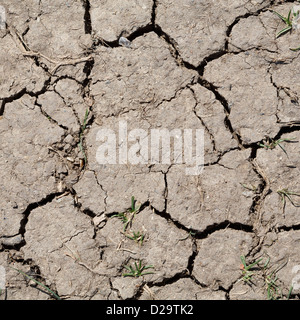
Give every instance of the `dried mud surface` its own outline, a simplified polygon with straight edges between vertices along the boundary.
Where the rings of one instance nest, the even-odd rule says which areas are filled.
[[[293,32],[276,39],[276,33],[285,26],[271,10],[286,14],[297,1],[247,0],[222,1],[221,5],[211,1],[181,0],[148,0],[108,1],[86,0],[62,1],[0,0],[6,11],[7,22],[6,29],[0,31],[0,262],[6,271],[6,288],[1,291],[0,299],[55,299],[47,290],[38,290],[36,283],[15,270],[20,270],[42,283],[62,299],[163,299],[233,299],[267,299],[268,276],[277,275],[276,286],[285,299],[292,285],[291,300],[300,298],[300,189],[299,185],[300,117],[300,54],[288,49],[299,45],[299,32]],[[186,175],[184,164],[134,164],[100,165],[96,159],[98,146],[97,132],[104,127],[118,132],[120,121],[126,122],[129,130],[137,129],[150,130],[154,128],[204,130],[204,171],[198,176]],[[253,270],[252,282],[242,281],[241,255],[250,263],[260,258],[270,262],[265,269],[261,265]],[[124,277],[128,267],[140,262],[145,266],[152,266],[139,277]],[[127,225],[115,216],[130,210],[133,195],[139,208]],[[119,45],[121,35],[131,42],[130,47]],[[142,238],[130,239],[139,232]],[[295,194],[283,196],[284,190]],[[281,144],[271,147],[272,140]],[[137,147],[144,142],[141,136]]]

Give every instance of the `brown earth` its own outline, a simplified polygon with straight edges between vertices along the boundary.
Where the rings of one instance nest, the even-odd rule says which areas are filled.
[[[0,0],[6,12],[6,28],[0,31],[0,264],[6,272],[5,288],[0,288],[0,299],[54,299],[55,295],[37,285],[37,280],[62,299],[200,299],[254,299],[283,298],[298,299],[300,295],[300,212],[299,159],[300,143],[300,54],[289,49],[300,45],[299,29],[276,38],[276,33],[286,26],[272,11],[286,15],[297,1],[259,0],[255,1],[237,0],[220,2],[189,0],[134,0],[122,1],[70,0],[36,1]],[[202,129],[204,133],[204,168],[200,175],[187,175],[185,163],[150,163],[142,152],[149,136],[139,136],[135,152],[145,162],[139,163],[100,164],[96,157],[100,143],[97,134],[102,128],[118,132],[120,121],[127,121],[128,131],[138,129],[149,134],[151,129]],[[124,276],[130,267],[140,266],[148,267],[137,277]],[[247,273],[240,257],[245,255],[247,264],[263,259]],[[127,45],[119,45],[120,36],[128,39]],[[133,195],[136,202],[132,213],[131,202]]]

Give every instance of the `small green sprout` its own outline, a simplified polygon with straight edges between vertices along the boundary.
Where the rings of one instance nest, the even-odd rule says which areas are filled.
[[[289,142],[296,139],[297,138],[289,138],[273,140],[274,139],[267,138],[265,144],[259,143],[258,145],[263,148],[272,150],[273,149],[278,145],[283,151],[287,156],[288,158],[288,155],[286,151],[281,144],[283,142]]]
[[[129,236],[131,235],[126,234],[124,235],[128,238],[135,241],[135,242],[140,244],[142,246],[144,239],[145,235],[141,233],[140,232],[139,230],[136,234],[133,230],[133,235]]]
[[[249,265],[246,264],[245,257],[243,256],[240,257],[242,262],[241,268],[243,277],[242,278],[244,282],[251,283],[252,281],[253,271],[251,271],[252,268],[259,263],[262,259],[262,258],[256,261]]]
[[[148,269],[155,268],[151,265],[146,266],[142,266],[142,263],[140,259],[137,265],[137,262],[134,262],[134,267],[130,266],[125,266],[125,268],[130,272],[128,273],[124,273],[123,276],[126,277],[137,277],[146,275],[155,273],[153,272],[143,272],[143,271]],[[135,266],[135,270],[134,268]]]
[[[268,274],[269,267],[268,267],[270,259],[269,257],[263,267],[264,273],[264,278],[266,286],[268,300],[275,300],[282,299],[283,295],[282,296],[282,291],[280,287],[277,282],[278,281],[277,272],[283,268],[287,263],[288,261],[283,262],[281,265],[274,270],[269,273]],[[287,298],[288,300],[290,296],[293,288],[291,287],[288,294]]]
[[[286,188],[282,189],[277,191],[277,192],[281,197],[283,204],[283,209],[285,206],[286,202],[286,198],[294,205],[292,206],[299,207],[300,205],[294,203],[294,202],[291,197],[292,196],[300,196],[300,193],[295,192],[291,191],[290,191]]]
[[[287,298],[287,300],[289,300],[293,290],[293,286],[291,284],[291,286],[288,293]]]
[[[130,212],[135,214],[136,212],[137,214],[140,208],[140,205],[137,205],[136,207],[136,201],[133,195],[131,198],[131,207]]]
[[[292,9],[290,9],[290,10],[287,17],[282,16],[281,14],[275,11],[273,11],[286,25],[286,27],[282,29],[282,30],[277,33],[276,38],[277,38],[291,30],[292,30],[292,26],[293,28],[291,17]]]
[[[290,10],[287,17],[285,17],[279,13],[275,11],[272,11],[287,25],[282,30],[277,33],[276,38],[277,38],[290,31],[293,29],[296,30],[300,28],[300,7],[298,4],[291,9]],[[296,51],[300,50],[300,46],[296,48],[290,48],[290,50],[295,51]]]
[[[139,211],[141,206],[140,205],[136,205],[136,201],[133,195],[131,198],[131,208],[127,210],[127,211],[123,213],[119,213],[112,216],[112,217],[116,217],[122,220],[123,225],[123,231],[125,232],[128,227],[131,223],[136,213],[137,214]]]
[[[281,289],[276,283],[276,282],[278,279],[278,277],[273,273],[269,274],[271,275],[266,276],[265,280],[267,289],[267,294],[268,300],[276,300],[280,298],[282,298],[282,294]]]
[[[252,284],[252,277],[254,274],[253,266],[257,265],[257,274],[264,282],[268,300],[277,300],[283,298],[282,290],[279,284],[280,280],[278,279],[277,272],[287,265],[288,260],[284,261],[281,265],[276,268],[273,266],[269,266],[270,259],[269,257],[263,266],[257,264],[264,259],[262,257],[249,265],[246,264],[245,257],[240,256],[242,263],[240,267],[243,276],[242,279],[245,283]],[[289,299],[292,293],[293,287],[291,286],[286,299]]]
[[[126,213],[120,213],[112,215],[112,217],[115,217],[121,220],[123,224],[123,231],[126,231],[127,227],[129,223],[129,221],[126,215]]]
[[[279,270],[274,270],[269,274],[265,274],[265,281],[267,293],[268,300],[276,300],[280,297],[282,297],[282,293],[280,288],[276,282],[277,282],[278,278],[276,274],[276,272]],[[263,268],[265,271],[267,270],[270,259],[269,257]],[[279,293],[280,290],[280,295]]]
[[[192,237],[196,235],[196,232],[189,231],[188,235],[185,237],[178,239],[178,241],[182,241],[186,240],[190,237]]]

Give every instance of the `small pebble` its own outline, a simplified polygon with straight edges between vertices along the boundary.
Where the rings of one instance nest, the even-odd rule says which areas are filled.
[[[131,48],[131,43],[128,39],[124,37],[120,37],[119,40],[119,45],[120,45],[127,48]]]

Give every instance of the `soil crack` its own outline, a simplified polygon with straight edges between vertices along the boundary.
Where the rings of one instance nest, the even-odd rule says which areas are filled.
[[[39,201],[29,204],[23,213],[22,212],[23,217],[21,221],[20,222],[19,234],[23,236],[23,241],[14,247],[17,251],[18,250],[26,244],[25,237],[26,229],[26,225],[28,221],[30,215],[33,210],[39,207],[42,207],[50,203],[58,196],[62,195],[64,193],[62,192],[58,192],[56,193],[52,193],[48,195],[44,198]]]

